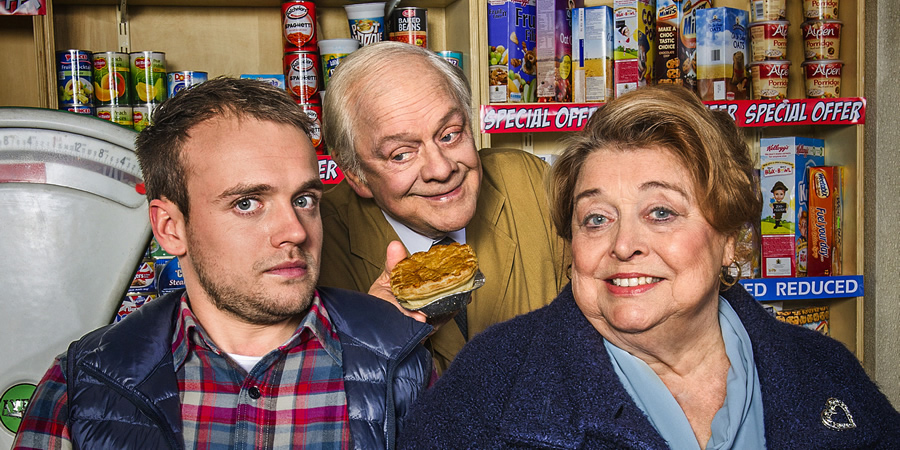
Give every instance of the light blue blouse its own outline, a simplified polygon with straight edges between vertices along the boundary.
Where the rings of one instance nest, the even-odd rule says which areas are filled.
[[[725,345],[726,353],[731,363],[727,377],[726,396],[723,406],[714,416],[711,427],[712,435],[707,445],[707,449],[753,448],[758,449],[765,447],[765,442],[762,399],[750,339],[738,316],[728,302],[719,297],[719,321]],[[661,380],[645,362],[604,340],[606,349],[610,356],[617,375],[637,405],[648,417],[651,423],[673,449],[699,449],[699,445],[681,407]]]

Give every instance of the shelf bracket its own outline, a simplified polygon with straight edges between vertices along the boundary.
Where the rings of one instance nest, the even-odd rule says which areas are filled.
[[[534,154],[534,138],[533,133],[522,133],[521,138],[522,136],[522,150],[526,152]]]
[[[118,50],[119,52],[128,53],[130,52],[130,25],[127,16],[127,0],[120,0],[116,7],[117,30]]]

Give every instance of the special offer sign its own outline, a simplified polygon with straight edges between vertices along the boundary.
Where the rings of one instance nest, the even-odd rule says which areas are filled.
[[[791,125],[852,125],[865,123],[865,98],[839,98],[837,99],[793,99],[762,101],[753,101],[749,100],[704,102],[708,108],[726,111],[740,126],[751,127]],[[481,106],[481,132],[486,133],[557,132],[581,130],[589,117],[603,104],[539,103],[533,104],[510,105],[506,104],[486,105]]]

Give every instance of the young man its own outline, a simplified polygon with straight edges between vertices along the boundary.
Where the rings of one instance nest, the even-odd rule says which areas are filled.
[[[427,250],[432,244],[446,237],[472,245],[486,280],[461,316],[467,320],[443,325],[429,340],[441,371],[445,368],[467,340],[490,325],[546,305],[567,282],[564,246],[550,223],[544,180],[549,166],[539,159],[520,150],[496,149],[477,151],[472,134],[470,86],[460,70],[426,49],[401,43],[385,42],[359,49],[342,61],[330,83],[325,99],[323,130],[327,144],[348,180],[325,194],[322,207],[325,236],[322,284],[390,296],[383,273],[408,253]]]
[[[399,313],[393,306],[364,294],[316,287],[321,265],[322,227],[319,211],[322,188],[306,115],[283,91],[256,81],[216,78],[175,96],[158,108],[153,125],[138,135],[136,145],[145,180],[153,231],[162,248],[181,259],[186,290],[151,301],[119,323],[92,332],[70,346],[44,376],[22,423],[16,446],[23,448],[205,448],[391,448],[400,422],[412,402],[430,382],[432,367],[428,352],[419,344],[432,329]]]

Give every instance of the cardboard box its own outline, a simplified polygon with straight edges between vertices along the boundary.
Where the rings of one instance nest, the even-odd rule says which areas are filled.
[[[614,65],[615,93],[617,97],[628,92],[653,83],[655,49],[656,45],[655,20],[655,0],[614,0]]]
[[[761,257],[763,277],[787,277],[802,276],[806,275],[807,251],[807,231],[802,222],[809,217],[808,206],[808,167],[824,166],[824,140],[801,137],[760,138],[760,183],[763,196],[763,209],[761,217]]]
[[[808,176],[809,180],[809,212],[808,255],[807,270],[808,276],[829,276],[842,274],[842,232],[841,228],[842,216],[843,179],[842,168],[834,166],[810,168]]]
[[[536,102],[536,90],[537,57],[535,51],[536,43],[535,0],[519,0],[515,1],[499,0],[488,0],[488,12],[489,78],[488,82],[490,103],[513,102]]]
[[[655,79],[657,84],[671,84],[682,85],[696,92],[697,88],[696,61],[695,51],[696,47],[696,10],[711,7],[711,2],[707,0],[702,0],[695,2],[680,0],[657,0],[656,17],[656,29],[657,45],[655,61]]]
[[[607,102],[613,98],[614,87],[613,66],[613,10],[607,6],[595,6],[597,7],[577,8],[572,11],[573,65],[574,69],[573,80],[573,98],[575,102]]]
[[[572,10],[568,7],[583,7],[583,0],[572,2],[568,0],[536,0],[536,43],[537,71],[537,102],[572,102]]]
[[[747,32],[747,26],[749,22],[749,13],[745,10],[725,7],[696,9],[696,29],[698,94],[705,101],[750,99],[751,79],[748,68],[749,58],[749,42]]]
[[[787,310],[780,310],[776,309],[774,313],[777,320],[805,327],[819,332],[826,336],[830,335],[829,327],[830,315],[830,311],[828,306],[821,306],[819,307],[810,307]]]

